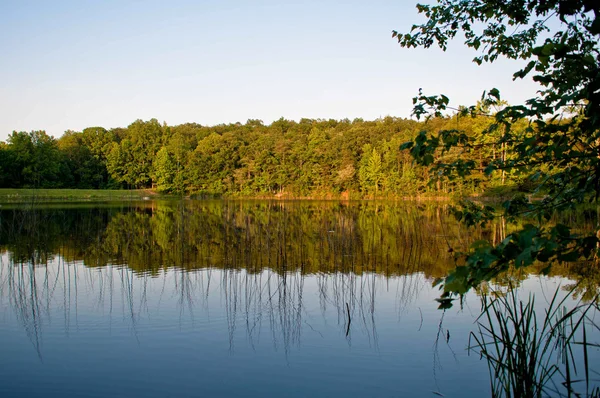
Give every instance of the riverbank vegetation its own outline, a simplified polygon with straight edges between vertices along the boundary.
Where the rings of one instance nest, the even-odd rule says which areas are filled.
[[[13,132],[0,147],[0,188],[152,189],[159,193],[169,193],[207,197],[230,196],[255,197],[356,198],[479,195],[488,190],[495,195],[517,190],[527,191],[530,184],[516,172],[484,173],[484,169],[494,162],[511,156],[511,144],[498,142],[501,133],[483,134],[493,121],[489,116],[467,117],[457,114],[437,117],[425,122],[392,117],[387,117],[373,121],[355,120],[325,120],[303,119],[298,122],[281,119],[266,126],[261,120],[249,120],[245,123],[209,126],[192,123],[169,126],[154,119],[147,121],[138,120],[124,128],[89,127],[80,132],[68,131],[57,140],[43,131]],[[433,171],[429,165],[417,165],[408,152],[399,149],[403,142],[416,138],[421,131],[434,132],[446,129],[461,129],[469,136],[476,151],[470,154],[460,151],[435,153],[435,161],[448,162],[463,159],[478,165],[478,170],[462,179],[429,184]],[[521,127],[524,131],[528,124],[522,123]]]
[[[0,188],[0,203],[6,204],[11,203],[60,202],[71,201],[118,201],[155,199],[161,197],[152,191],[140,189],[136,190],[96,189],[50,189],[42,188],[37,189],[29,188],[24,188],[20,189],[14,188]]]

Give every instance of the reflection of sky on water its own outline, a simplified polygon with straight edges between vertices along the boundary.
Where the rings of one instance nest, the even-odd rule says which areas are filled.
[[[186,201],[125,205],[2,209],[0,231],[0,342],[0,396],[276,396],[344,396],[348,397],[433,396],[436,391],[446,396],[475,397],[489,394],[488,364],[466,350],[482,303],[473,291],[445,313],[437,309],[438,288],[430,286],[435,278],[446,274],[455,264],[448,247],[458,250],[476,239],[503,240],[507,231],[502,219],[486,228],[466,230],[449,217],[445,206],[388,202],[346,202]],[[567,279],[510,273],[485,291],[502,290],[511,282],[521,286],[522,298],[533,292],[541,309],[557,287],[571,283]],[[596,271],[583,276],[557,265],[555,272],[584,282],[583,293],[597,291]],[[600,364],[596,350],[590,360]]]
[[[32,278],[29,266],[11,266],[5,254],[2,259],[0,293],[0,344],[3,354],[0,358],[0,395],[5,396],[198,396],[432,396],[432,390],[450,396],[479,396],[488,394],[487,363],[467,354],[468,335],[480,310],[479,299],[473,293],[467,296],[462,309],[458,305],[444,313],[436,309],[439,292],[422,273],[387,278],[376,274],[279,274],[269,271],[253,274],[238,270],[205,269],[188,272],[172,269],[154,276],[133,273],[125,267],[86,268],[81,263],[65,264],[60,257],[47,266],[37,267]],[[551,295],[560,279],[532,278],[522,285],[539,296],[543,293]],[[351,319],[348,331],[348,310]]]

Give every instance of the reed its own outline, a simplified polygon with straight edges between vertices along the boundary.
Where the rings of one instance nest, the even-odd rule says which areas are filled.
[[[569,397],[573,396],[600,397],[600,387],[593,387],[592,370],[588,361],[590,348],[599,346],[587,340],[591,331],[599,331],[598,327],[593,321],[593,315],[599,310],[595,300],[589,303],[578,302],[571,304],[571,290],[563,298],[559,298],[561,290],[556,290],[544,311],[542,316],[535,303],[535,297],[530,294],[526,301],[519,299],[517,289],[510,288],[506,295],[490,299],[487,295],[482,297],[482,312],[477,321],[478,331],[470,334],[469,352],[474,351],[487,361],[489,371],[492,397]]]

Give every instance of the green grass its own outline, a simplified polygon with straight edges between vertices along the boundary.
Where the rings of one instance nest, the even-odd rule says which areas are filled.
[[[153,199],[162,197],[148,190],[106,190],[84,189],[0,189],[0,203],[18,203],[41,202],[51,201],[52,202],[60,202],[65,201],[69,202],[76,201],[98,201],[131,200],[143,200],[148,198]]]

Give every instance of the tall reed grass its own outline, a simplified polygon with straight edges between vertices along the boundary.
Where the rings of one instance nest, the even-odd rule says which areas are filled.
[[[469,351],[474,351],[487,361],[489,371],[492,397],[522,398],[527,397],[600,397],[600,388],[595,377],[599,374],[593,371],[590,361],[590,349],[600,347],[597,343],[589,340],[589,336],[600,330],[593,320],[599,309],[596,301],[586,303],[573,301],[571,291],[561,298],[561,288],[557,289],[543,312],[536,305],[534,296],[529,294],[526,300],[520,300],[517,289],[510,288],[506,295],[493,298],[482,296],[482,312],[477,321],[479,331],[471,333]]]

